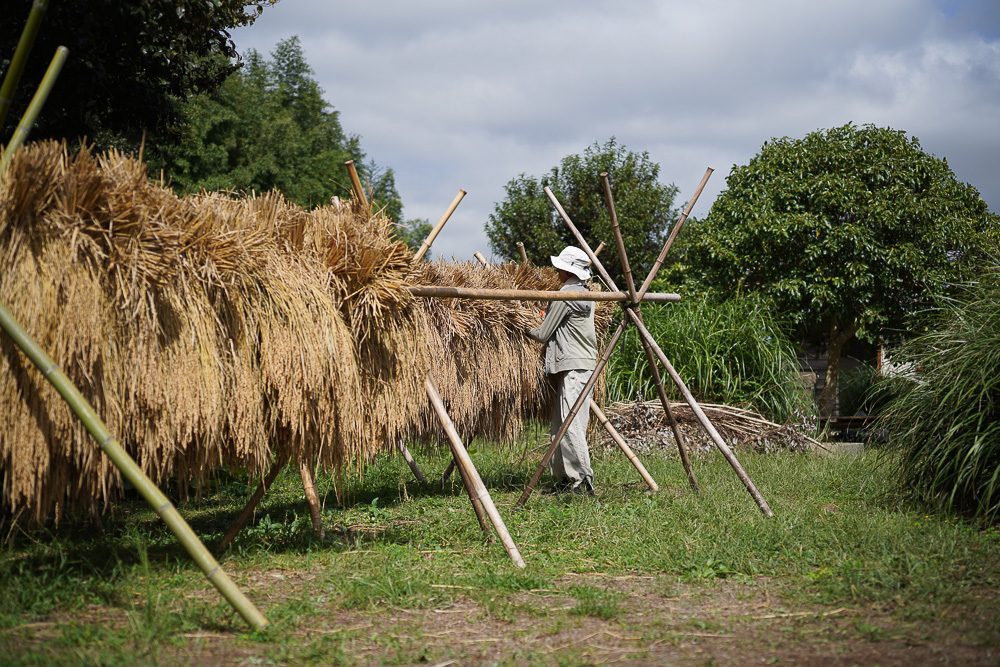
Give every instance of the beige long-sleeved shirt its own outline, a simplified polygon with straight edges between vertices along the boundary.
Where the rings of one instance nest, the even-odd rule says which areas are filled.
[[[591,301],[553,301],[550,305],[539,327],[529,330],[528,335],[536,341],[547,344],[545,355],[545,373],[552,374],[568,370],[592,370],[596,368],[597,344],[594,324],[595,304]],[[571,275],[559,291],[588,291],[587,286],[576,276]]]

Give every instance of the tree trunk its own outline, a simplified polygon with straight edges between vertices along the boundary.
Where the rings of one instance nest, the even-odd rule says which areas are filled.
[[[837,391],[841,354],[844,347],[854,335],[858,328],[856,321],[852,318],[849,323],[843,324],[835,314],[832,319],[828,352],[828,361],[825,384],[818,400],[820,416],[825,418],[832,416],[837,408]]]

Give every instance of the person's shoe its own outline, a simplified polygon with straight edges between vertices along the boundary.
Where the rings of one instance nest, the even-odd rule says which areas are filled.
[[[570,489],[570,481],[564,478],[556,480],[551,487],[543,490],[541,494],[548,495],[555,495],[564,493]]]

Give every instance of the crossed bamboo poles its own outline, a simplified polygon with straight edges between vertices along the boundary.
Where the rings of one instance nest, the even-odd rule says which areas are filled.
[[[630,269],[625,272],[631,298],[628,305],[623,306],[623,317],[607,345],[590,379],[553,439],[543,458],[517,503],[518,506],[524,506],[572,421],[582,407],[629,321],[636,327],[641,337],[663,406],[674,431],[681,457],[693,489],[698,487],[681,439],[664,390],[658,378],[657,360],[662,364],[693,412],[716,446],[734,469],[764,514],[770,518],[773,513],[728,446],[705,414],[668,359],[646,328],[639,312],[639,305],[650,286],[678,232],[708,180],[713,170],[709,168],[667,240],[656,261],[639,290],[635,290]],[[618,291],[614,282],[550,189],[546,186],[545,192],[581,247],[611,290]],[[616,244],[624,268],[629,265],[614,209],[606,173],[601,176],[612,221]]]

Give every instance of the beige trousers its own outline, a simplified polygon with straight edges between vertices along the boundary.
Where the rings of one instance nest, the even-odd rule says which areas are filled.
[[[590,411],[590,396],[587,397],[564,435],[549,464],[549,469],[552,476],[558,479],[565,478],[574,487],[586,479],[593,485],[593,473],[586,437]],[[556,434],[589,380],[593,370],[569,370],[552,375],[553,382],[556,393],[550,420],[551,437]]]

